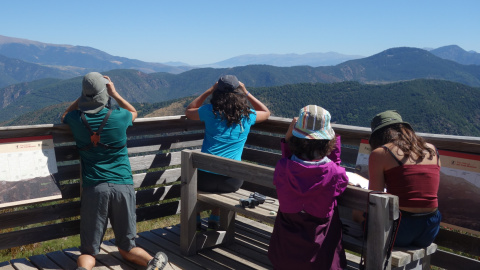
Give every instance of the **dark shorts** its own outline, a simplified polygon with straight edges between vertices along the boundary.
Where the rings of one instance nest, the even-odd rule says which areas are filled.
[[[115,242],[118,248],[128,252],[135,246],[136,226],[136,199],[134,189],[132,185],[120,185],[108,183],[104,183],[94,186],[83,188],[81,200],[81,210],[80,233],[81,243],[80,250],[82,254],[88,254],[94,256],[99,253],[101,243],[106,230],[109,217],[115,236]]]
[[[198,170],[197,175],[197,190],[207,192],[225,193],[234,192],[238,190],[243,185],[243,180],[232,178],[222,175],[212,173],[200,170]]]
[[[414,214],[409,212],[401,211],[402,213],[400,225],[397,234],[394,246],[403,247],[410,246],[423,247],[427,247],[433,242],[439,231],[442,216],[439,210],[433,211],[435,212],[424,214]]]

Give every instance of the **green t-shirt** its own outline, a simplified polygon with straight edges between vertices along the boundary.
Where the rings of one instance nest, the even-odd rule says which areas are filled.
[[[129,160],[127,147],[119,149],[107,149],[101,146],[96,146],[84,151],[79,151],[81,157],[83,186],[92,186],[100,183],[129,184],[133,184],[132,174]],[[118,147],[124,145],[127,139],[126,134],[127,128],[132,125],[132,116],[131,112],[121,108],[113,110],[104,128],[100,135],[100,142],[109,145]],[[68,113],[64,118],[64,122],[70,126],[75,140],[78,147],[81,148],[90,144],[90,133],[81,120],[80,111],[76,110]],[[85,114],[87,121],[94,132],[98,129],[109,109],[105,108],[95,114]]]

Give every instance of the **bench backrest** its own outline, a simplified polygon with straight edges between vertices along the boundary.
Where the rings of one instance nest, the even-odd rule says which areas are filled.
[[[342,195],[338,201],[338,205],[345,209],[365,211],[368,202],[369,208],[368,210],[369,214],[368,233],[365,244],[357,238],[351,237],[344,239],[347,248],[358,252],[365,248],[366,256],[366,264],[373,269],[382,269],[385,262],[389,241],[392,234],[394,220],[398,219],[398,197],[387,194],[370,194],[367,190],[351,186],[348,186],[346,192]],[[273,177],[274,169],[271,167],[233,160],[191,150],[182,150],[182,209],[189,209],[193,212],[186,214],[190,216],[195,216],[195,210],[192,206],[196,200],[196,179],[197,169],[205,170],[233,177],[255,185],[264,187],[272,190],[271,194],[275,194],[275,187],[273,184]],[[188,229],[181,232],[188,233]],[[250,191],[257,191],[257,189],[251,189]]]

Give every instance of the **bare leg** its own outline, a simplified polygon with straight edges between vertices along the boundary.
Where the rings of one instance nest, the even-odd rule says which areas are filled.
[[[142,266],[147,266],[149,261],[153,258],[150,254],[143,249],[139,247],[134,247],[128,252],[119,248],[119,252],[123,258],[129,261]]]
[[[79,256],[77,260],[77,265],[78,267],[82,267],[88,270],[91,270],[95,265],[95,257],[92,256],[87,254],[83,254]]]

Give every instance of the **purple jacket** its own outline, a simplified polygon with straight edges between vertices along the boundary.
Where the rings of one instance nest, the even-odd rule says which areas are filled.
[[[321,218],[331,217],[336,205],[336,198],[343,193],[347,186],[348,180],[345,169],[340,166],[340,159],[341,143],[340,136],[337,136],[336,147],[327,157],[332,161],[325,164],[313,166],[306,166],[297,162],[290,160],[291,153],[287,143],[282,138],[282,159],[278,161],[275,169],[273,182],[276,187],[279,203],[279,210],[284,213],[298,213],[302,210],[314,216]]]

